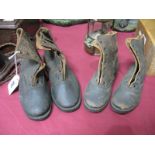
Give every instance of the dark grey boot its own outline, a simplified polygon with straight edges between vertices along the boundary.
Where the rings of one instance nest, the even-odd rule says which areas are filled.
[[[87,87],[84,95],[85,107],[91,111],[94,112],[99,112],[103,110],[107,104],[109,100],[111,93],[111,88],[114,80],[118,65],[117,50],[116,37],[116,33],[114,32],[108,32],[107,34],[103,34],[98,36],[96,41],[95,42],[94,47],[96,47],[100,53],[100,58],[98,67],[98,71],[94,74]]]
[[[21,59],[20,64],[21,64],[20,71],[20,77],[19,88],[20,100],[22,104],[24,110],[30,119],[38,120],[42,120],[46,118],[50,114],[51,108],[51,101],[50,91],[48,87],[48,84],[45,78],[45,65],[42,61],[35,48],[30,39],[29,35],[22,30],[24,29],[19,28],[16,33],[17,35],[17,40],[16,51],[20,51],[20,53],[16,56]]]
[[[80,87],[78,82],[75,76],[69,67],[66,63],[66,60],[64,56],[60,50],[58,48],[54,42],[47,28],[43,28],[43,27],[39,29],[36,35],[37,40],[36,44],[38,49],[42,49],[46,50],[45,53],[45,59],[49,73],[49,77],[51,84],[51,93],[53,100],[57,107],[64,111],[69,112],[73,111],[79,108],[81,100],[80,93]]]
[[[126,74],[119,87],[116,91],[112,98],[111,104],[113,110],[119,113],[126,113],[132,110],[138,105],[140,98],[141,91],[143,86],[144,76],[145,78],[146,65],[144,53],[144,40],[143,36],[138,36],[135,38],[127,39],[127,45],[131,50],[134,56],[135,60],[135,64],[132,65],[127,74]]]

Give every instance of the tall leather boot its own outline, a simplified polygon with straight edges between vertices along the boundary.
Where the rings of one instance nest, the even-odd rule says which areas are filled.
[[[16,55],[20,58],[20,65],[21,63],[20,70],[20,77],[19,88],[20,100],[24,110],[29,118],[35,120],[42,120],[48,117],[51,111],[51,99],[50,92],[47,81],[46,82],[45,75],[45,65],[42,61],[30,39],[30,37],[22,28],[18,28],[16,32],[17,36],[17,40],[16,51],[20,51],[20,53]]]
[[[87,87],[84,95],[85,107],[89,110],[93,112],[99,112],[103,110],[107,104],[109,100],[111,93],[111,88],[114,80],[118,65],[117,51],[116,36],[116,32],[107,32],[109,33],[99,35],[97,38],[97,39],[94,44],[94,47],[96,47],[100,53],[100,58],[97,72],[94,74]]]
[[[143,36],[138,36],[135,38],[131,38],[126,40],[127,45],[131,50],[135,59],[135,64],[132,65],[127,74],[126,74],[119,87],[116,91],[112,98],[111,104],[113,110],[119,113],[126,113],[134,109],[138,104],[140,99],[140,95],[142,90],[145,74],[146,69],[146,65],[144,53],[144,40]]]
[[[15,72],[14,67],[15,65],[13,60],[9,60],[8,57],[12,55],[13,53],[16,45],[13,43],[7,43],[0,45],[0,85],[1,85],[8,81],[14,76]],[[8,50],[10,51],[5,51],[5,48],[9,48],[11,49],[12,47],[12,51]]]
[[[52,98],[57,107],[66,112],[70,112],[74,111],[79,108],[81,100],[80,91],[80,87],[78,82],[75,76],[69,67],[66,63],[66,60],[63,54],[58,48],[54,42],[47,28],[42,28],[44,27],[40,28],[36,34],[36,45],[38,49],[42,49],[45,50],[45,59],[47,66],[49,74],[49,77],[51,85],[51,92]]]

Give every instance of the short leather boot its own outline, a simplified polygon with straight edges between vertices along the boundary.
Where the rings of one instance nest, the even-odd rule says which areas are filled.
[[[51,111],[51,102],[50,89],[48,88],[48,84],[45,78],[45,65],[42,61],[36,50],[35,46],[32,43],[29,36],[26,32],[24,32],[22,28],[18,28],[16,32],[17,36],[17,40],[16,51],[20,51],[21,52],[17,55],[20,60],[20,65],[21,63],[20,70],[20,77],[19,88],[20,100],[22,104],[24,110],[30,119],[37,120],[42,120],[48,117]]]
[[[43,28],[43,27],[39,29],[36,35],[36,45],[38,49],[42,49],[45,50],[45,62],[46,62],[49,74],[49,77],[51,85],[51,92],[52,98],[57,107],[61,109],[63,111],[70,112],[76,110],[78,107],[79,109],[81,99],[80,94],[80,89],[79,84],[75,76],[69,67],[66,63],[66,60],[64,56],[60,50],[58,48],[54,42],[47,28]]]
[[[94,47],[96,47],[100,53],[100,58],[97,72],[94,74],[87,87],[84,95],[85,107],[89,110],[93,112],[99,112],[103,110],[107,104],[111,95],[111,88],[114,80],[118,65],[117,50],[118,52],[116,41],[116,32],[107,32],[109,33],[99,35],[97,38],[97,39],[94,44]]]
[[[1,45],[0,46],[0,85],[1,85],[8,81],[14,76],[15,72],[14,67],[15,69],[14,65],[15,67],[14,61],[12,59],[10,60],[7,58],[13,54],[14,50],[11,51],[4,52],[4,48],[8,48],[13,47],[13,49],[15,49],[15,46],[17,46],[13,43],[6,43]]]
[[[140,95],[142,90],[145,74],[146,69],[146,65],[144,53],[144,40],[143,36],[137,36],[136,38],[128,39],[127,40],[127,45],[131,50],[135,59],[135,64],[132,65],[127,74],[126,74],[119,87],[114,94],[111,101],[111,105],[113,110],[119,113],[126,113],[134,109],[138,104],[140,99]]]

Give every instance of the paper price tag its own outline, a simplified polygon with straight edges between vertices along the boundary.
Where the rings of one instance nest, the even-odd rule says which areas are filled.
[[[14,58],[15,68],[15,72],[16,70],[15,75],[11,80],[8,85],[8,92],[10,96],[14,91],[15,91],[19,84],[19,80],[20,78],[18,74],[18,70],[17,61],[16,54],[20,53],[20,51],[15,51],[14,54],[9,57],[9,59],[10,59]]]
[[[11,80],[8,85],[8,92],[10,96],[15,90],[18,86],[19,84],[19,80],[20,78],[18,74],[14,76]]]

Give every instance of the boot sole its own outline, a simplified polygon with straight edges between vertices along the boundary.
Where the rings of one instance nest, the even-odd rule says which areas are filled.
[[[47,112],[40,116],[31,116],[27,114],[28,118],[30,118],[32,120],[40,121],[45,119],[50,115],[52,107],[51,109],[51,105]]]
[[[103,106],[94,108],[94,107],[89,106],[85,100],[84,99],[84,104],[85,108],[91,112],[97,113],[103,111],[106,107],[108,105],[108,101],[107,104],[106,104]]]

